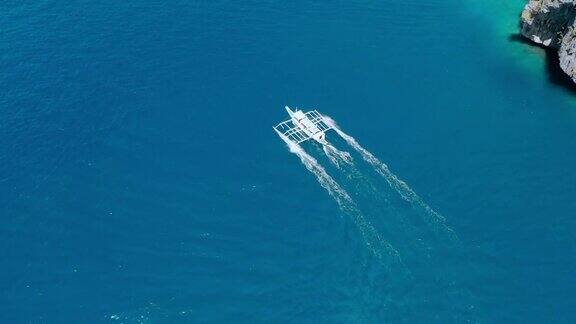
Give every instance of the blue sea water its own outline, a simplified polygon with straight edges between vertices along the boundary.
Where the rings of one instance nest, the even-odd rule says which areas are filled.
[[[530,47],[499,36],[489,17],[501,7],[495,0],[481,11],[466,1],[170,1],[6,1],[0,3],[0,110],[0,323],[575,323],[576,227],[576,108],[571,90],[551,82],[545,70],[526,68],[511,51],[535,55]],[[352,153],[354,166],[334,167],[316,144],[302,145],[349,195],[354,204],[339,205],[270,128],[286,117],[283,105],[317,109],[331,117],[419,195],[422,203],[406,200],[343,140],[332,131],[327,138],[339,149]],[[445,218],[443,222],[427,206]]]

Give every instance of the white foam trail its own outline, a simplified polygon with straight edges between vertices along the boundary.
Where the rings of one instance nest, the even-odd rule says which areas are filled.
[[[332,163],[339,168],[340,168],[340,163],[343,162],[351,165],[353,164],[351,155],[347,152],[338,150],[333,146],[329,144],[325,145],[323,145],[323,150],[324,152]]]
[[[332,154],[331,153],[326,144],[322,146],[324,152],[329,159],[332,164],[339,168],[340,168],[340,163],[338,159]]]
[[[277,132],[278,134],[287,145],[291,153],[293,153],[299,157],[302,163],[306,168],[309,171],[315,175],[318,181],[338,203],[341,208],[343,208],[352,202],[351,198],[348,194],[325,170],[317,161],[315,158],[310,155],[299,145],[289,139],[281,133]]]
[[[342,211],[351,216],[354,222],[358,227],[369,249],[380,259],[389,263],[397,262],[402,263],[398,253],[389,243],[385,241],[371,224],[365,220],[363,215],[347,192],[335,181],[317,161],[315,158],[310,155],[299,145],[295,143],[279,132],[275,131],[287,145],[291,153],[297,155],[302,163],[308,171],[315,175],[321,186],[326,189],[331,196],[335,199]]]
[[[430,216],[433,223],[437,225],[440,225],[453,236],[455,237],[455,235],[451,229],[444,224],[445,218],[434,210],[429,206],[403,181],[390,171],[387,165],[379,160],[374,155],[359,144],[356,139],[342,131],[333,119],[327,116],[323,116],[327,124],[333,128],[341,137],[361,155],[364,160],[374,167],[374,168],[403,199],[423,209]]]

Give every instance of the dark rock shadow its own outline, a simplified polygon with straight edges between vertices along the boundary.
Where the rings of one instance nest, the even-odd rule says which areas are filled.
[[[535,46],[544,50],[545,54],[546,71],[549,82],[566,90],[575,95],[576,95],[576,85],[572,79],[561,69],[559,60],[558,51],[557,49],[546,47],[540,44],[537,44],[527,39],[519,34],[513,34],[508,37],[509,41],[522,44],[529,46]]]

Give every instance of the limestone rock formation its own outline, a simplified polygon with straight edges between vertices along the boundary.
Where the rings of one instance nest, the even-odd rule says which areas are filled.
[[[575,83],[576,81],[576,27],[569,27],[562,40],[562,43],[559,52],[559,56],[560,66],[564,72],[570,76]]]
[[[576,12],[575,0],[530,0],[525,7],[522,13],[521,28],[521,34],[526,37],[537,43],[555,48],[560,47],[563,36],[568,26],[573,24]]]
[[[559,60],[561,69],[570,76],[575,83],[576,81],[576,0],[530,0],[526,5],[521,15],[520,31],[523,36],[543,46],[551,48],[558,49]]]

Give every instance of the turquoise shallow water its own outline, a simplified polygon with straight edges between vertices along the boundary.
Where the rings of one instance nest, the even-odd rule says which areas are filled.
[[[136,1],[0,3],[1,36],[0,199],[1,258],[0,321],[8,323],[205,323],[235,322],[450,323],[574,323],[574,277],[576,166],[576,115],[571,92],[550,82],[537,51],[503,37],[508,21],[490,14],[505,6],[449,1],[404,1],[321,2]],[[285,117],[283,105],[317,109],[328,115],[418,193],[423,203],[406,200],[333,131],[327,137],[337,148],[353,153],[354,167],[334,168],[319,147],[309,143],[302,145],[347,192],[354,203],[339,205],[270,128]],[[426,205],[447,219],[439,223]]]

